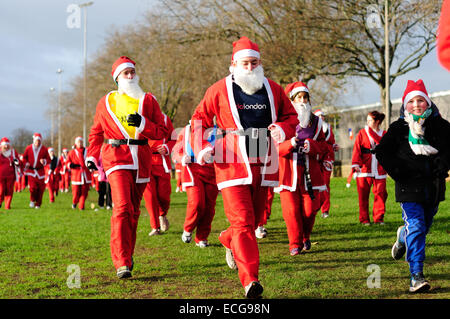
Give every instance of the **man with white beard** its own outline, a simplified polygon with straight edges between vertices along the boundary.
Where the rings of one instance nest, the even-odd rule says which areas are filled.
[[[217,185],[222,195],[225,213],[231,226],[220,234],[219,239],[226,249],[226,260],[229,267],[238,270],[239,279],[245,290],[246,298],[260,298],[263,288],[258,279],[259,263],[259,252],[255,234],[255,230],[263,214],[267,198],[267,187],[278,186],[278,157],[274,145],[294,136],[295,127],[298,123],[297,114],[280,85],[265,77],[262,65],[258,45],[243,37],[233,43],[233,51],[230,69],[231,74],[211,86],[196,109],[191,119],[193,150],[198,163],[202,164],[214,161]],[[224,138],[217,138],[213,147],[207,140],[205,132],[216,124],[224,134]]]
[[[140,214],[140,204],[146,185],[150,181],[151,169],[151,152],[148,139],[161,139],[167,135],[167,129],[164,124],[164,119],[159,106],[154,96],[150,93],[146,93],[139,87],[139,78],[136,73],[135,62],[126,56],[122,56],[113,64],[111,75],[118,86],[118,90],[110,92],[100,99],[98,103],[94,120],[89,137],[89,146],[86,159],[86,166],[92,170],[97,168],[98,161],[101,155],[103,167],[111,187],[111,193],[113,204],[113,211],[111,219],[111,254],[118,278],[129,278],[134,265],[133,256],[136,239],[136,231]]]

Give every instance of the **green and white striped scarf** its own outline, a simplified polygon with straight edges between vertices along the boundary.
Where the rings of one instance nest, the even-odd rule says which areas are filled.
[[[417,155],[425,155],[427,156],[438,153],[438,150],[431,146],[428,141],[424,137],[424,130],[422,126],[426,119],[430,116],[432,112],[431,108],[428,108],[421,116],[408,113],[405,109],[405,119],[409,126],[409,135],[408,140],[411,148],[413,152]]]

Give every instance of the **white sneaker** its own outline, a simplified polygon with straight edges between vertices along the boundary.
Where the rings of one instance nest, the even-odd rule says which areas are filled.
[[[148,234],[149,236],[160,235],[160,229],[152,229],[152,231]]]
[[[251,299],[255,299],[260,298],[263,291],[263,288],[261,284],[257,281],[253,281],[245,287],[245,294],[247,298]]]
[[[184,231],[183,232],[183,233],[181,237],[182,241],[185,243],[190,243],[192,238],[192,233]]]
[[[169,222],[166,216],[159,216],[160,226],[161,231],[164,232],[168,230],[169,228]]]
[[[30,208],[34,208],[35,207],[35,203],[34,202],[30,202],[29,206]]]
[[[209,246],[209,244],[207,240],[203,241],[201,241],[197,243],[196,242],[196,246],[201,247],[199,248],[204,248]]]
[[[255,236],[259,239],[261,239],[267,237],[267,231],[263,226],[259,226],[255,231]]]
[[[225,247],[226,251],[226,259],[227,265],[228,265],[230,269],[236,270],[238,269],[236,263],[231,249]]]
[[[180,189],[177,185],[176,190],[175,192],[177,193],[180,192]]]
[[[36,206],[33,208],[37,209],[40,209],[40,206]]]

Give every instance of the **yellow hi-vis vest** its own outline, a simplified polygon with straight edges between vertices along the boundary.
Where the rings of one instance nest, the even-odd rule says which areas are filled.
[[[109,95],[108,100],[111,110],[116,116],[131,138],[136,138],[135,133],[136,135],[136,127],[129,126],[127,122],[127,117],[129,114],[133,114],[139,110],[139,100],[131,97],[125,94],[121,94],[118,92],[114,92]]]

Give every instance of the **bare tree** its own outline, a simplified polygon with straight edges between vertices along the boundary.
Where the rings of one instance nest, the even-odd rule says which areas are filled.
[[[418,0],[388,0],[389,50],[389,59],[388,63],[390,71],[388,87],[386,87],[385,76],[387,70],[385,66],[384,1],[370,0],[361,1],[357,0],[339,0],[337,1],[313,1],[312,13],[314,21],[322,21],[322,23],[314,24],[314,28],[319,27],[328,37],[319,41],[325,46],[332,45],[340,52],[339,58],[331,62],[342,67],[335,71],[331,70],[324,72],[331,76],[352,76],[369,78],[377,84],[380,89],[381,102],[388,118],[390,119],[392,104],[385,105],[386,92],[397,78],[419,67],[424,57],[435,48],[436,30],[441,0],[422,1]],[[388,120],[385,125],[389,125]]]
[[[25,128],[17,128],[12,131],[11,145],[15,150],[21,154],[23,153],[26,147],[27,146],[32,143],[33,132]]]

